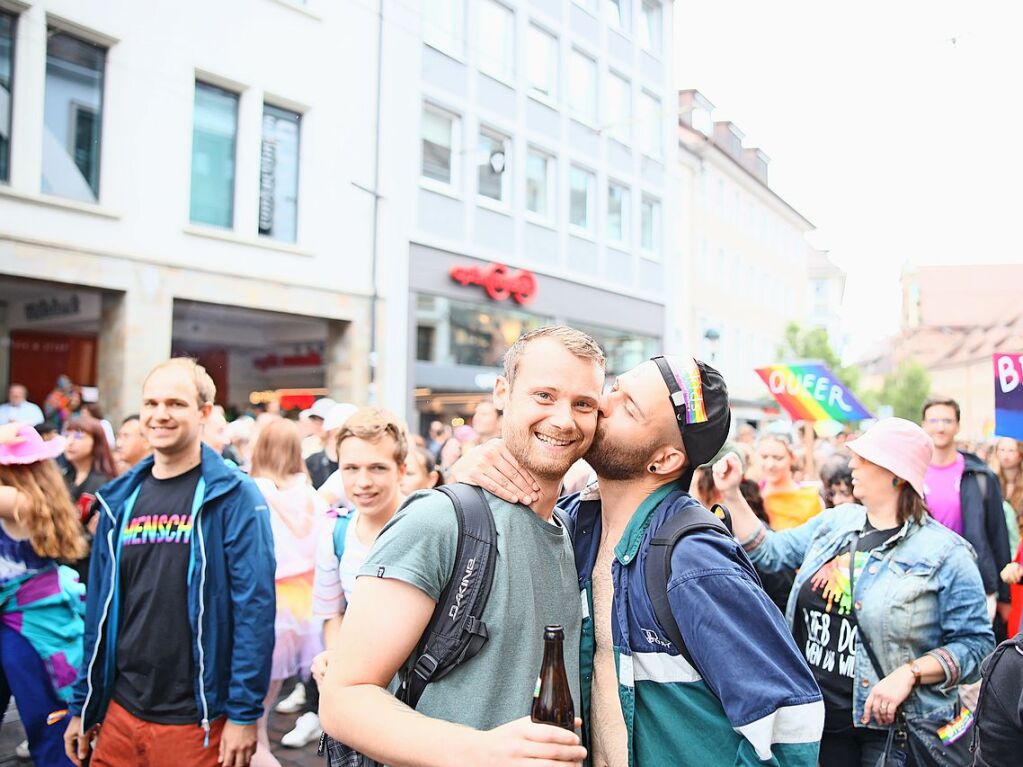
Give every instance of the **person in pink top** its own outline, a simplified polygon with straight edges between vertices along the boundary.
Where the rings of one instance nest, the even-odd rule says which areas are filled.
[[[326,504],[313,489],[301,453],[301,436],[297,425],[291,420],[277,419],[264,426],[253,449],[251,475],[269,505],[276,563],[275,584],[276,600],[275,643],[272,660],[271,681],[262,717],[257,730],[258,748],[251,762],[252,767],[280,767],[278,760],[271,754],[266,720],[284,680],[308,669],[313,658],[322,647],[319,634],[320,621],[312,614],[314,569],[317,540],[326,530]]]
[[[1011,560],[1007,525],[1002,505],[1002,495],[997,477],[979,457],[956,449],[955,440],[960,428],[960,408],[956,400],[935,398],[927,401],[922,408],[922,426],[934,444],[933,456],[925,477],[925,501],[932,517],[970,542],[975,549],[977,562],[989,601],[989,611],[993,618],[996,606],[1004,621],[1008,618],[1010,606],[1009,588],[999,577],[1000,572]]]

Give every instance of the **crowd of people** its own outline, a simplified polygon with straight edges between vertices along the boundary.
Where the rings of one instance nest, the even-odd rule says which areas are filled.
[[[1020,443],[1007,438],[969,446],[958,444],[960,405],[943,397],[927,401],[918,424],[890,417],[859,431],[821,437],[810,424],[733,425],[725,380],[712,367],[687,357],[657,357],[621,375],[606,389],[604,353],[590,336],[565,326],[547,326],[524,335],[510,349],[492,395],[464,425],[434,421],[420,437],[390,410],[320,399],[293,418],[267,411],[227,420],[209,374],[192,359],[176,358],[157,365],[144,380],[138,410],[114,430],[64,377],[40,409],[16,383],[0,411],[0,689],[17,702],[32,757],[38,765],[208,765],[279,767],[266,726],[270,710],[300,713],[282,745],[300,747],[327,733],[345,755],[389,765],[761,765],[1011,765],[1023,754],[1023,546],[1023,456]],[[491,588],[472,623],[475,650],[438,676],[420,657],[453,583],[469,587],[474,571],[457,572],[463,534],[461,513],[449,495],[430,491],[455,482],[481,487],[497,535]],[[561,625],[578,727],[572,732],[529,719],[545,626]],[[674,524],[661,583],[649,575]]]

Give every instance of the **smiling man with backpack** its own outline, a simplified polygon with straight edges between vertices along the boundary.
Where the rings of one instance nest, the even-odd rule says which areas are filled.
[[[380,535],[359,576],[321,692],[321,720],[327,733],[371,758],[390,765],[504,765],[560,762],[580,764],[586,753],[573,732],[527,720],[543,653],[543,629],[546,624],[564,625],[568,675],[578,702],[578,655],[581,609],[570,536],[555,517],[554,499],[565,472],[589,448],[596,426],[597,408],[604,377],[604,355],[590,336],[563,326],[547,326],[524,335],[510,348],[494,391],[494,402],[503,413],[502,435],[510,453],[547,491],[547,500],[529,508],[486,495],[491,531],[480,534],[495,541],[480,561],[464,559],[465,529],[477,520],[469,495],[465,504],[435,490],[413,495]],[[438,603],[453,617],[469,613],[475,638],[470,659],[442,672],[432,654],[418,651],[424,633],[444,634],[444,626],[434,621]],[[472,617],[481,573],[487,573],[489,584],[481,613]],[[449,584],[457,586],[451,603]]]

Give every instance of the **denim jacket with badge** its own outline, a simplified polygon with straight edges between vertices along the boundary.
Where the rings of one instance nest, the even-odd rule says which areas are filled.
[[[930,715],[954,717],[957,713],[957,685],[978,679],[981,661],[994,649],[994,636],[987,612],[985,591],[971,545],[926,514],[922,522],[907,521],[889,541],[870,552],[861,574],[855,579],[853,596],[859,619],[858,631],[869,640],[886,674],[927,653],[936,658],[946,673],[944,683],[917,686],[901,707],[908,718]],[[797,528],[776,532],[764,529],[742,542],[754,564],[767,571],[799,567],[785,615],[791,626],[795,620],[797,597],[804,583],[842,551],[847,549],[854,535],[863,532],[866,522],[865,507],[849,504],[826,510]],[[853,709],[855,725],[859,726],[869,692],[879,682],[861,641],[856,654]],[[871,719],[869,727],[882,728]]]

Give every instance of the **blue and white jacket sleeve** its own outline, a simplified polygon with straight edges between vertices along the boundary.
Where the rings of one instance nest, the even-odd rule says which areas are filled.
[[[274,547],[267,503],[251,480],[244,480],[238,502],[230,505],[225,533],[225,550],[229,572],[234,635],[230,663],[230,676],[226,706],[228,718],[235,723],[248,724],[257,721],[263,713],[263,703],[270,682],[271,662],[275,640],[274,624],[276,611]]]
[[[667,587],[671,608],[701,677],[721,704],[732,728],[742,736],[735,765],[776,765],[780,767],[816,767],[824,714],[823,699],[808,666],[796,646],[785,620],[760,586],[752,566],[736,541],[708,532],[686,536],[676,546],[672,556],[672,577]]]

